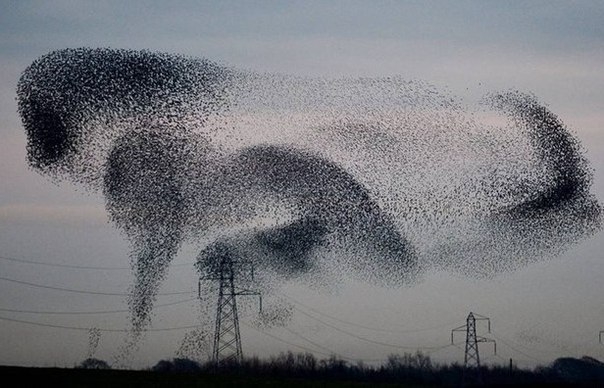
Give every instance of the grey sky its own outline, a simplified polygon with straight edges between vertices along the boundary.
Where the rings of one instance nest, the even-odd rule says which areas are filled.
[[[37,57],[55,49],[85,46],[160,50],[207,58],[242,68],[309,75],[396,75],[425,80],[465,98],[470,104],[486,92],[512,88],[533,92],[567,123],[586,146],[595,174],[594,191],[604,201],[604,72],[604,3],[600,1],[480,1],[304,2],[94,1],[4,1],[0,1],[0,234],[0,256],[93,266],[127,266],[128,245],[123,237],[105,221],[102,198],[67,184],[56,185],[28,169],[25,162],[25,136],[16,112],[15,89],[20,72]],[[604,346],[597,345],[597,332],[604,329],[601,280],[604,275],[604,233],[600,232],[562,255],[490,281],[469,280],[443,273],[432,273],[419,285],[403,289],[382,289],[352,282],[337,291],[319,292],[292,285],[287,294],[335,317],[362,325],[401,330],[435,329],[398,335],[373,332],[343,325],[344,329],[378,341],[425,346],[448,344],[450,329],[461,324],[470,309],[492,318],[501,358],[517,358],[520,365],[532,365],[538,360],[546,362],[560,355],[604,357]],[[0,321],[0,364],[37,365],[71,365],[86,357],[89,333]],[[75,289],[126,291],[131,279],[128,271],[90,271],[19,264],[0,260],[1,277]],[[0,308],[60,310],[112,310],[126,308],[123,298],[68,294],[0,281]],[[371,344],[331,329],[298,312],[289,328],[346,356],[361,359],[380,359],[400,350]],[[72,316],[19,314],[0,311],[2,317],[70,326],[115,328],[126,327],[127,315]],[[133,363],[141,367],[174,355],[184,331],[150,333]],[[154,328],[185,326],[196,322],[194,302],[158,310]],[[244,327],[244,351],[265,355],[289,348],[285,345]],[[163,291],[195,289],[195,273],[185,267],[173,268]],[[97,356],[111,360],[123,337],[118,333],[103,333]],[[461,360],[461,350],[449,348],[432,356],[442,361]],[[312,349],[312,345],[280,328],[270,333]],[[178,261],[191,262],[196,252],[184,250]],[[491,351],[481,348],[486,357]]]

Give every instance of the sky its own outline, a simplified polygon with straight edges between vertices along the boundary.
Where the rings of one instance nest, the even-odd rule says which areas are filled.
[[[604,72],[604,3],[596,1],[374,1],[280,2],[118,1],[0,1],[0,232],[0,365],[73,366],[90,353],[89,327],[104,328],[94,355],[111,362],[125,335],[115,331],[128,327],[127,307],[124,295],[104,295],[126,293],[132,279],[128,266],[128,241],[108,222],[102,197],[67,183],[56,183],[30,169],[26,164],[25,134],[16,109],[16,85],[22,71],[35,59],[53,50],[71,47],[103,47],[153,50],[205,58],[242,69],[310,76],[397,76],[426,81],[471,103],[490,91],[516,89],[533,93],[564,121],[582,143],[594,172],[593,192],[604,201]],[[604,328],[601,279],[604,275],[604,232],[600,231],[562,254],[488,280],[467,279],[456,273],[430,272],[415,286],[388,289],[351,280],[336,289],[311,289],[293,282],[280,292],[295,308],[289,326],[258,331],[252,327],[253,308],[241,316],[244,353],[265,356],[286,350],[336,353],[351,360],[378,362],[391,354],[421,347],[439,362],[463,361],[463,349],[449,345],[451,329],[463,325],[470,310],[491,318],[492,333],[479,332],[498,341],[497,356],[486,344],[479,348],[484,362],[505,362],[512,357],[519,366],[545,364],[560,356],[589,356],[604,359],[604,345],[598,344],[598,332]],[[192,295],[161,296],[152,328],[131,361],[133,367],[145,367],[175,355],[189,326],[197,325],[200,312],[213,312],[194,299],[198,278],[190,264],[198,253],[185,246],[173,266],[161,291],[192,291]],[[97,314],[56,314],[80,311],[111,311]],[[87,295],[55,288],[96,291]],[[55,287],[43,289],[22,282]],[[73,267],[108,267],[112,269],[77,268]],[[459,346],[464,336],[454,338]]]

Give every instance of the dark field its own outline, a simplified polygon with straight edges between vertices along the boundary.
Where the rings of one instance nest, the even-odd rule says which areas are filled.
[[[129,387],[285,387],[289,388],[304,387],[421,387],[495,386],[510,387],[544,386],[549,387],[604,386],[604,367],[596,360],[585,358],[581,359],[563,358],[555,361],[548,367],[538,367],[534,370],[510,369],[500,366],[482,367],[479,377],[457,364],[436,366],[432,365],[421,367],[392,363],[376,368],[370,368],[345,364],[331,365],[324,364],[317,368],[302,368],[297,363],[286,365],[279,362],[246,361],[238,365],[233,365],[218,371],[209,365],[191,364],[182,360],[162,361],[150,370],[86,369],[80,368],[49,368],[0,366],[3,387]],[[196,365],[200,368],[183,372],[182,366],[191,367]]]
[[[0,367],[0,372],[3,382],[2,387],[102,387],[121,388],[152,387],[156,388],[165,387],[286,387],[290,388],[305,387],[370,387],[374,386],[395,387],[412,387],[420,385],[388,383],[381,383],[354,381],[335,381],[277,377],[272,378],[245,376],[174,373],[167,373],[147,371],[105,370],[96,370],[51,368]]]

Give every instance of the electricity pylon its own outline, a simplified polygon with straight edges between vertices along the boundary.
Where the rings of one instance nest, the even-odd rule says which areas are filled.
[[[599,343],[602,344],[603,344],[602,338],[603,338],[604,331],[600,331],[599,334]]]
[[[207,276],[200,279],[199,292],[201,299],[201,280],[213,280],[218,282],[218,298],[215,323],[215,328],[213,348],[213,361],[218,365],[235,362],[240,363],[243,357],[236,300],[238,296],[258,296],[260,304],[260,312],[262,309],[262,300],[260,292],[247,289],[238,289],[236,286],[236,281],[244,266],[249,266],[252,280],[253,280],[253,266],[251,262],[247,261],[234,261],[231,256],[227,254],[221,257],[217,267]]]
[[[466,320],[466,325],[461,326],[456,328],[451,331],[451,344],[454,345],[454,332],[465,332],[466,334],[464,362],[464,371],[471,371],[475,380],[479,383],[481,382],[479,349],[478,344],[482,342],[492,342],[494,345],[494,353],[496,354],[496,340],[476,335],[476,321],[487,321],[488,327],[488,333],[490,333],[490,319],[481,315],[470,312]],[[464,374],[464,381],[465,379],[465,372]]]

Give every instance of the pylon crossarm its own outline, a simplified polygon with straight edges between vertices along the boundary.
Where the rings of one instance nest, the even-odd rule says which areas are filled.
[[[259,300],[259,311],[261,314],[262,310],[262,294],[259,292],[251,290],[245,289],[244,290],[240,290],[236,292],[236,296],[258,296]]]
[[[475,314],[474,312],[475,320],[478,321],[487,321],[488,333],[491,333],[491,325],[490,318],[482,316],[483,315]]]
[[[467,325],[463,325],[463,326],[458,327],[451,330],[451,344],[454,345],[454,333],[457,332],[465,332],[467,329]]]
[[[478,337],[477,340],[477,342],[488,342],[493,343],[494,347],[494,354],[497,355],[496,341],[493,339],[482,337]]]
[[[244,289],[245,290],[242,290],[236,291],[235,295],[240,296],[256,296],[260,295],[260,293],[256,291]]]

